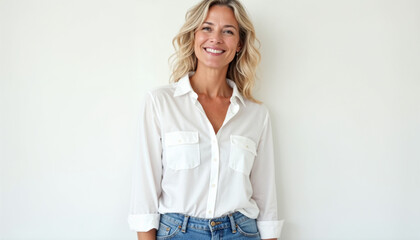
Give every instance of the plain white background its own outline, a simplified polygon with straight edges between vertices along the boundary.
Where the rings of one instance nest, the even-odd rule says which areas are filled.
[[[420,60],[420,2],[413,0],[339,0],[265,1],[244,0],[261,41],[262,62],[259,69],[260,80],[254,94],[269,107],[272,116],[277,159],[276,164],[280,215],[286,219],[282,236],[284,240],[420,240]],[[167,83],[170,75],[168,58],[173,51],[171,41],[183,22],[186,10],[198,1],[193,0],[165,1],[120,0],[106,1],[0,0],[0,183],[1,191],[0,214],[0,240],[97,239],[135,239],[135,233],[128,230],[127,218],[131,178],[131,166],[137,155],[137,122],[144,93],[154,87]]]

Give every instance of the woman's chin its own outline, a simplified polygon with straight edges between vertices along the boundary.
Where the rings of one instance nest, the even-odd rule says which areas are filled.
[[[229,66],[229,62],[228,64],[224,63],[216,62],[205,62],[207,63],[203,63],[199,64],[201,63],[198,64],[198,68],[204,68],[218,70],[223,70]]]

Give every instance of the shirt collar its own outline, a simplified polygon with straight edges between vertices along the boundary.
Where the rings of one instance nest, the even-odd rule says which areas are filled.
[[[185,94],[190,92],[194,92],[191,86],[189,79],[189,77],[193,75],[194,73],[195,72],[190,72],[183,77],[176,83],[175,88],[174,97],[177,97]]]
[[[245,106],[245,103],[244,98],[240,92],[239,91],[237,87],[235,82],[233,80],[226,78],[228,79],[226,79],[229,86],[233,88],[233,91],[231,99],[239,99],[244,106]]]
[[[193,90],[190,83],[189,77],[193,75],[194,73],[195,72],[190,72],[187,74],[178,81],[175,86],[174,97],[176,97],[189,93],[193,93],[194,98],[197,98],[197,95]],[[233,92],[232,95],[231,100],[235,99],[239,99],[242,104],[245,105],[244,97],[242,95],[239,91],[234,81],[227,78],[226,80],[229,86],[233,88]]]

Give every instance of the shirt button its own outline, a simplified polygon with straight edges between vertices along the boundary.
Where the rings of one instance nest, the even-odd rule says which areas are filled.
[[[215,162],[217,162],[217,159],[215,158],[212,160]]]
[[[214,188],[216,185],[214,184],[210,185]]]
[[[213,212],[210,210],[207,212],[210,214]]]

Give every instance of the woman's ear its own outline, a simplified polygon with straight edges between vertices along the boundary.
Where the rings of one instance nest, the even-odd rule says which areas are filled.
[[[237,45],[237,52],[240,52],[242,49],[243,45],[242,40],[240,40]]]
[[[236,52],[240,52],[241,48],[241,44],[239,43],[237,47],[237,48]]]

